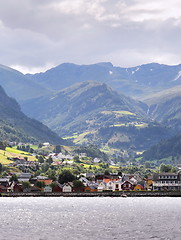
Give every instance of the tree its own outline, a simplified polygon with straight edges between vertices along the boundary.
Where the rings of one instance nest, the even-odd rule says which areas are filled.
[[[78,155],[74,157],[75,162],[80,163],[81,162]]]
[[[52,182],[50,185],[50,186],[53,190],[56,186],[57,187],[58,184],[56,182]]]
[[[0,141],[0,148],[1,150],[5,150],[6,148],[6,144],[4,142]]]
[[[52,162],[53,164],[53,160],[51,156],[49,156],[47,160],[47,163],[51,164]]]
[[[168,165],[162,164],[160,166],[160,172],[171,172],[172,168],[172,165]]]
[[[35,184],[36,187],[41,188],[45,187],[45,183],[40,181],[37,181]]]
[[[84,186],[84,184],[79,180],[74,180],[73,183],[73,188],[83,188]]]
[[[110,175],[110,173],[109,169],[106,169],[104,173],[104,175]]]
[[[61,184],[74,181],[75,180],[75,176],[68,170],[63,170],[61,174],[60,174],[58,178],[58,182]]]
[[[60,153],[61,151],[61,146],[60,145],[56,145],[54,151],[56,153]]]
[[[40,142],[38,145],[38,148],[42,148],[43,146],[42,142],[41,144]]]
[[[38,157],[38,162],[40,163],[44,163],[44,159],[42,155],[41,155],[39,156]]]
[[[41,165],[41,169],[44,174],[46,171],[48,171],[49,168],[49,164],[48,163],[44,163]]]
[[[48,176],[48,178],[54,181],[56,180],[56,174],[55,170],[53,170],[49,168],[47,172]]]
[[[18,178],[16,174],[13,174],[10,179],[9,181],[12,182],[18,182]]]
[[[31,147],[29,150],[30,153],[33,153],[34,151],[33,147],[32,149]]]
[[[0,164],[0,174],[2,171],[3,167],[1,163]]]
[[[145,168],[151,168],[151,165],[149,161],[146,161],[144,165],[145,165]]]
[[[31,185],[29,181],[26,181],[22,183],[22,187],[24,191],[24,189],[29,189]]]

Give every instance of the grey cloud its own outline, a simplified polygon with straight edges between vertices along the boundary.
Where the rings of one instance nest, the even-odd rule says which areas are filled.
[[[157,60],[167,64],[178,63],[181,50],[180,44],[181,32],[181,15],[179,11],[180,3],[178,0],[173,1],[157,0],[150,1],[140,0],[73,0],[14,0],[1,0],[0,5],[0,52],[1,50],[0,63],[7,65],[16,65],[28,67],[42,67],[48,64],[55,65],[65,62],[73,62],[83,64],[93,63],[101,61],[111,61],[113,64],[123,66],[137,65]]]

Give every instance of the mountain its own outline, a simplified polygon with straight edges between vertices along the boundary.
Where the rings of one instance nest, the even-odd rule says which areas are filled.
[[[159,124],[152,123],[145,113],[147,110],[147,105],[117,92],[113,90],[105,84],[92,81],[79,83],[55,93],[51,96],[46,96],[29,100],[23,103],[23,111],[28,115],[36,118],[44,123],[61,136],[70,136],[74,141],[74,143],[82,144],[83,143],[92,143],[100,145],[102,144],[120,148],[128,148],[133,146],[134,151],[136,148],[143,149],[147,148],[161,140],[171,136],[171,131],[158,125]]]
[[[30,80],[23,74],[11,68],[1,65],[0,66],[0,84],[9,96],[14,98],[19,101],[24,100],[37,96],[41,96],[48,93],[49,91],[45,88],[37,83]]]
[[[54,90],[60,90],[64,88],[68,87],[75,83],[93,80],[98,82],[105,83],[112,87],[114,89],[132,97],[140,98],[149,95],[147,94],[158,92],[181,84],[181,65],[171,66],[160,64],[154,63],[146,64],[134,67],[126,68],[116,67],[109,63],[100,63],[89,65],[78,65],[70,63],[64,63],[43,73],[33,74],[35,75],[28,74],[27,77],[36,83],[42,84],[45,87]]]
[[[62,90],[50,96],[46,96],[27,101],[23,105],[23,110],[28,116],[34,117],[43,122],[47,125],[53,129],[57,131],[58,134],[72,134],[77,131],[80,132],[97,127],[112,124],[116,122],[124,122],[137,120],[144,118],[141,116],[146,116],[143,109],[147,107],[147,106],[130,98],[118,93],[114,91],[105,84],[92,81],[87,82],[79,83],[72,86],[68,88]]]
[[[161,124],[172,128],[176,131],[180,131],[180,118],[180,104],[179,89],[181,85],[181,65],[174,66],[170,66],[152,63],[130,68],[115,67],[110,63],[100,63],[89,65],[80,65],[64,63],[43,73],[25,75],[15,70],[1,65],[0,68],[0,80],[2,85],[10,96],[17,99],[21,106],[22,111],[32,117],[41,121],[55,131],[61,136],[74,135],[74,141],[76,138],[77,143],[88,142],[101,143],[101,141],[112,146],[130,145],[137,146],[139,141],[135,136],[141,134],[145,131],[145,137],[140,137],[144,143],[139,145],[148,148],[147,140],[151,134],[150,130],[153,126],[150,122],[157,121]],[[159,140],[167,138],[171,134],[166,127],[157,126],[161,131],[160,136],[151,137],[150,145],[155,143]],[[146,103],[141,103],[123,95],[125,94],[138,99],[143,99]],[[106,84],[112,87],[111,90]],[[116,92],[112,89],[116,89],[119,93]],[[127,133],[122,135],[122,131]],[[170,94],[173,90],[174,94]],[[136,127],[136,131],[132,128]]]
[[[181,85],[181,65],[171,66],[156,63],[144,64],[139,66],[126,68],[116,67],[111,64],[113,63],[106,62],[87,65],[78,65],[70,63],[64,63],[56,67],[50,69],[43,73],[31,74],[27,74],[25,75],[11,68],[1,65],[0,66],[0,83],[10,97],[15,98],[21,104],[22,101],[36,97],[43,96],[52,92],[59,91],[79,82],[94,81],[107,84],[117,91],[129,96],[141,99],[149,95],[172,87]]]
[[[24,113],[21,112],[20,107],[17,102],[13,99],[7,96],[5,92],[1,86],[0,87],[0,139],[3,140],[27,142],[49,142],[55,144],[60,144],[66,142],[59,137],[47,127],[41,123],[36,120],[31,119],[27,117]]]
[[[180,164],[181,148],[181,134],[179,134],[167,140],[162,141],[158,144],[153,146],[148,150],[143,153],[142,156],[144,160],[157,160],[165,158],[172,157],[172,161],[179,162]]]
[[[160,92],[144,99],[144,100],[149,106],[148,112],[150,117],[156,121],[175,130],[177,132],[181,132],[181,86],[177,86]]]

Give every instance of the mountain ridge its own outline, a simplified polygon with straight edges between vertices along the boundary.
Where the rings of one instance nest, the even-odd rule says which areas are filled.
[[[171,66],[162,64],[154,63],[144,64],[139,66],[126,68],[117,67],[108,62],[99,63],[87,65],[79,65],[71,63],[64,63],[46,71],[47,72],[32,75],[30,74],[27,75],[31,80],[43,84],[43,86],[49,88],[53,90],[60,90],[78,82],[93,80],[99,82],[105,83],[109,85],[114,89],[123,93],[127,95],[141,98],[151,92],[155,92],[175,86],[181,84],[181,64]]]
[[[116,111],[120,110],[125,111],[136,112],[140,114],[140,116],[146,116],[142,108],[147,106],[144,104],[134,100],[122,94],[118,94],[117,92],[113,90],[104,83],[98,83],[94,81],[90,81],[86,82],[78,83],[68,88],[62,90],[56,93],[49,98],[44,97],[44,98],[35,99],[34,101],[28,101],[22,105],[25,113],[34,118],[39,112],[39,116],[41,112],[44,114],[38,120],[44,121],[47,125],[49,121],[45,121],[46,117],[53,115],[52,120],[56,121],[55,115],[59,115],[62,113],[66,120],[66,114],[70,114],[65,122],[70,122],[69,120],[77,117],[80,113],[82,116],[88,114],[94,116],[93,112],[100,112],[106,110]],[[36,110],[35,107],[36,102],[38,106],[43,106]],[[34,115],[29,115],[34,112]],[[137,103],[137,107],[135,106]]]
[[[20,142],[18,141],[25,142],[48,142],[56,144],[64,143],[66,141],[64,141],[57,135],[53,132],[46,126],[36,120],[28,118],[23,112],[22,114],[19,104],[13,99],[7,96],[7,95],[2,87],[0,85],[0,136],[1,140],[6,140]]]
[[[16,70],[3,65],[0,65],[0,84],[9,96],[15,98],[19,103],[21,100],[25,100],[31,98],[35,96],[40,96],[48,93],[50,91],[37,83],[33,82],[20,72]]]
[[[25,112],[32,117],[39,116],[38,120],[42,121],[61,136],[72,136],[73,142],[79,144],[86,143],[103,144],[113,146],[129,148],[129,145],[135,146],[138,141],[136,135],[140,135],[140,143],[137,144],[138,148],[143,150],[145,146],[148,148],[149,144],[156,144],[159,140],[172,136],[171,131],[154,123],[150,125],[151,121],[146,114],[147,105],[115,91],[104,83],[100,83],[93,81],[79,83],[55,93],[50,97],[38,98],[25,102],[23,106]],[[137,147],[133,147],[133,152]],[[81,141],[75,140],[81,138]],[[157,136],[159,132],[161,136]],[[34,108],[36,104],[38,107]],[[145,138],[143,136],[145,132]]]

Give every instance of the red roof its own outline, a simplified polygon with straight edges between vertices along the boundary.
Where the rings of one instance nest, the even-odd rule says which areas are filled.
[[[53,182],[52,181],[51,179],[47,179],[43,180],[39,180],[37,181],[44,182],[45,185],[49,185]]]
[[[111,181],[117,181],[117,179],[104,178],[103,181],[103,182],[107,183]]]

